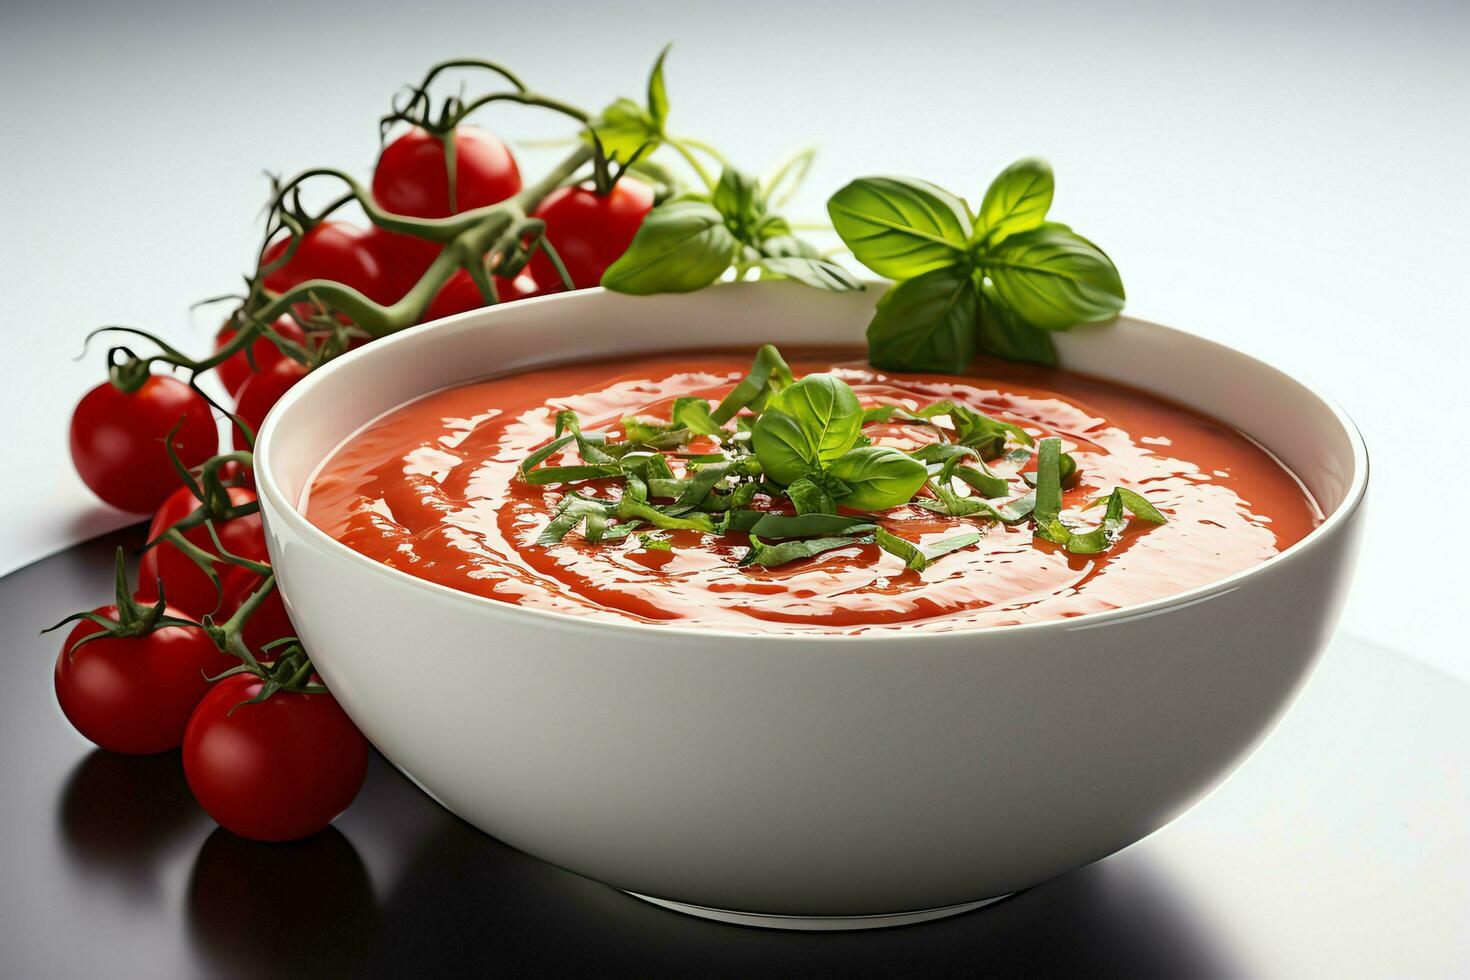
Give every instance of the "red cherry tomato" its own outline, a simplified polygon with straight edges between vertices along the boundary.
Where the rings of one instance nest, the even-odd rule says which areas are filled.
[[[277,585],[250,615],[243,628],[242,633],[247,646],[258,659],[274,659],[261,654],[261,648],[276,640],[297,635],[295,629],[288,616]],[[234,566],[223,576],[221,606],[215,620],[222,621],[233,615],[258,588],[263,580],[262,576],[242,566]]]
[[[608,195],[603,196],[586,187],[565,187],[554,191],[545,198],[532,214],[546,222],[546,237],[564,264],[575,288],[581,289],[598,285],[604,271],[626,251],[654,202],[653,189],[630,178],[619,179]],[[557,283],[561,282],[552,261],[539,249],[531,258],[531,273],[538,282]]]
[[[245,351],[238,352],[217,366],[216,373],[231,396],[235,396],[249,376],[287,357],[274,342],[264,335],[260,335],[251,343],[249,351],[256,365],[252,368]],[[271,325],[274,332],[284,338],[302,344],[306,344],[306,334],[290,316],[282,316]],[[216,335],[216,351],[222,348],[236,337],[237,329],[232,323],[226,323]]]
[[[150,754],[176,748],[182,743],[187,722],[210,686],[206,677],[219,675],[237,662],[220,652],[200,628],[168,626],[139,637],[94,639],[71,652],[77,641],[103,630],[98,624],[84,620],[71,631],[57,660],[54,675],[56,694],[62,711],[81,734],[104,749],[131,754]],[[118,618],[117,606],[105,606],[94,611],[108,618]],[[188,615],[170,606],[165,614],[182,617]]]
[[[241,836],[257,840],[276,841],[300,839],[324,828],[352,802],[363,784],[368,758],[367,741],[330,694],[305,694],[279,691],[261,703],[243,704],[261,691],[264,682],[254,675],[240,674],[219,681],[198,705],[184,735],[183,761],[186,778],[198,802],[219,824]]]
[[[473,126],[459,126],[454,133],[455,161],[455,202],[451,205],[443,142],[424,129],[416,127],[393,140],[381,153],[373,176],[372,193],[377,203],[389,212],[416,217],[439,218],[506,200],[521,189],[521,178],[514,158],[504,144],[491,133]]]
[[[250,427],[253,433],[258,434],[262,423],[270,410],[285,392],[307,374],[307,368],[294,360],[282,359],[269,367],[251,376],[239,389],[235,411]],[[237,450],[249,449],[243,434],[237,426],[232,426],[232,442]]]
[[[221,592],[189,557],[169,542],[160,542],[144,552],[139,565],[139,594],[156,602],[158,581],[162,579],[165,596],[169,604],[198,617],[213,612],[221,606]],[[214,523],[215,532],[228,552],[252,560],[265,560],[266,550],[259,512]],[[199,506],[199,502],[188,487],[180,487],[160,508],[149,527],[150,541],[190,514]],[[207,528],[201,525],[183,532],[185,539],[206,551],[215,552],[215,546]],[[257,494],[243,487],[227,487],[232,507],[253,502]],[[222,577],[230,566],[216,562],[214,571]]]
[[[375,226],[368,230],[367,244],[377,260],[385,278],[385,290],[394,302],[402,298],[421,278],[441,250],[441,245],[409,235],[394,233]]]
[[[477,285],[465,270],[459,269],[440,287],[422,319],[428,321],[480,308],[487,305]],[[529,274],[523,272],[515,278],[510,280],[499,276],[494,277],[498,297],[502,303],[544,294],[555,290],[542,289]]]
[[[349,223],[328,220],[307,231],[288,262],[264,276],[264,286],[278,294],[309,280],[322,279],[353,287],[378,303],[392,302],[389,285],[371,245],[367,230]],[[262,266],[268,265],[286,252],[291,239],[283,238],[272,243],[264,254]]]
[[[183,420],[174,439],[174,449],[186,467],[197,466],[215,453],[219,444],[218,431],[210,406],[200,394],[175,378],[154,375],[135,392],[124,392],[109,381],[97,386],[82,398],[75,410],[70,423],[70,449],[75,468],[85,484],[102,500],[120,509],[139,513],[154,510],[181,482],[165,448],[169,432]]]

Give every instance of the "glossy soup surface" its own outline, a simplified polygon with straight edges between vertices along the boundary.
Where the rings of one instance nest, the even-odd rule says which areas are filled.
[[[854,387],[864,405],[899,404],[911,408],[949,398],[1041,436],[1059,436],[1080,467],[1063,505],[1073,509],[1119,485],[1141,492],[1169,518],[1161,527],[1134,521],[1109,553],[1079,557],[1033,537],[1028,524],[1013,527],[949,518],[906,505],[882,516],[888,530],[919,543],[983,529],[980,545],[944,556],[920,574],[872,545],[856,545],[777,568],[736,567],[746,548],[746,535],[707,536],[691,531],[666,532],[673,550],[644,550],[635,535],[614,544],[589,545],[577,530],[556,546],[534,544],[568,488],[528,486],[515,478],[520,461],[551,438],[557,410],[577,411],[585,431],[620,436],[619,420],[631,416],[666,419],[674,398],[693,394],[718,400],[747,372],[751,350],[674,354],[562,366],[443,390],[404,405],[352,436],[322,465],[302,505],[310,521],[357,552],[421,578],[501,601],[593,618],[740,631],[850,633],[892,629],[951,630],[1052,620],[1115,609],[1182,592],[1257,564],[1302,538],[1321,521],[1321,513],[1292,474],[1258,445],[1219,422],[1134,390],[1068,372],[997,362],[980,362],[964,376],[896,374],[871,369],[854,350],[787,350],[796,375],[832,370]],[[864,432],[876,441],[910,449],[935,437],[925,426],[869,425]],[[1093,527],[1101,511],[1068,509],[1062,514],[1076,527]],[[607,493],[595,483],[578,486],[585,492]],[[1016,478],[1013,497],[1028,489]]]

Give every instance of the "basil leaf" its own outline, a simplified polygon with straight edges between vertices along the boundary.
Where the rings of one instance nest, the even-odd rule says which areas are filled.
[[[663,499],[674,500],[684,493],[691,481],[684,479],[675,479],[653,478],[646,480],[649,497],[657,499]]]
[[[614,462],[606,464],[589,464],[552,467],[541,467],[522,474],[524,481],[532,485],[542,485],[577,482],[623,476],[625,475],[623,468]]]
[[[1061,453],[1059,457],[1059,479],[1064,488],[1078,468],[1075,458],[1068,453]],[[1034,487],[1036,483],[1037,477],[1035,473],[1022,473],[1021,477],[1028,484]]]
[[[597,512],[587,514],[584,535],[587,541],[594,544],[612,542],[624,539],[627,535],[642,525],[641,521],[633,520],[614,525],[609,524],[605,513]]]
[[[607,509],[606,505],[578,497],[568,497],[562,504],[557,513],[539,535],[536,544],[545,546],[559,543],[579,524],[590,515],[605,520]]]
[[[567,435],[555,439],[531,454],[522,462],[520,470],[523,479],[527,473],[539,464],[552,456],[574,441],[574,436]]]
[[[1136,517],[1150,523],[1161,525],[1167,522],[1165,516],[1145,498],[1133,491],[1123,488],[1115,488],[1110,497],[1116,497],[1121,501],[1122,505]]]
[[[801,515],[789,515],[768,513],[761,516],[759,520],[748,530],[763,537],[780,539],[865,533],[872,530],[874,526],[865,519],[828,514],[812,513]]]
[[[910,503],[923,509],[953,517],[981,516],[1009,525],[1017,524],[1026,520],[1033,512],[1035,497],[1034,493],[1029,493],[1008,504],[994,504],[989,501],[973,497],[961,497],[945,487],[931,484],[930,489],[935,493],[936,501],[918,497]]]
[[[835,515],[836,505],[830,492],[824,487],[807,477],[802,477],[789,485],[786,489],[786,494],[796,508],[798,515],[819,514]]]
[[[888,290],[879,300],[874,316],[867,329],[870,362],[879,368],[952,373],[962,372],[975,353],[977,296],[969,274],[959,267],[940,268],[899,283]]]
[[[656,132],[661,135],[666,125],[668,110],[668,101],[663,73],[664,62],[672,46],[671,42],[662,49],[655,62],[649,77],[647,93],[648,112]]]
[[[1013,437],[1026,446],[1034,445],[1034,439],[1021,427],[994,419],[965,405],[953,404],[948,413],[955,428],[956,440],[962,444],[976,448],[984,460],[994,459],[1004,454],[1008,438]]]
[[[974,233],[974,240],[997,244],[1009,235],[1039,227],[1044,220],[1054,195],[1054,178],[1050,165],[1042,159],[1028,158],[1013,163],[999,174],[988,188],[980,208]]]
[[[731,469],[731,463],[718,463],[703,467],[689,480],[687,486],[667,512],[676,515],[694,509],[707,498],[716,485],[728,475]]]
[[[752,448],[766,475],[778,483],[786,485],[810,473],[823,469],[850,449],[861,433],[863,412],[856,396],[846,383],[832,375],[818,374],[804,377],[772,398],[756,422],[751,439]]]
[[[712,417],[708,401],[701,397],[686,396],[677,398],[673,404],[671,423],[694,433],[705,435],[728,435]]]
[[[646,109],[630,99],[620,98],[609,105],[592,124],[592,129],[608,158],[626,161],[633,159],[647,144],[662,141],[662,121],[654,118]],[[661,59],[655,69],[661,68]]]
[[[671,530],[684,529],[701,531],[707,533],[717,533],[723,530],[723,526],[718,524],[706,514],[695,512],[684,515],[672,515],[642,500],[632,499],[626,495],[618,501],[612,512],[613,516],[625,520],[640,519],[657,527]]]
[[[757,483],[750,482],[739,485],[731,494],[722,496],[717,493],[712,493],[701,502],[698,509],[705,512],[733,512],[741,508],[748,507],[754,498],[758,488]]]
[[[936,472],[931,473],[931,477],[937,485],[948,486],[951,479],[956,476],[988,498],[1004,497],[1009,491],[1009,483],[989,470],[974,447],[953,443],[934,443],[922,447],[910,454],[928,464],[940,463],[942,467]],[[960,461],[966,458],[975,458],[978,465],[961,465]]]
[[[758,350],[750,372],[719,404],[711,413],[711,418],[722,427],[747,406],[758,411],[763,408],[770,397],[794,383],[794,377],[791,370],[776,347],[767,343]]]
[[[753,238],[764,209],[759,197],[757,181],[726,165],[712,194],[713,207],[722,215],[733,234],[742,241],[748,241]]]
[[[969,533],[948,538],[929,546],[921,546],[892,534],[880,527],[874,530],[874,541],[883,550],[903,560],[909,569],[918,572],[922,571],[938,558],[954,551],[974,545],[981,540],[981,534]]]
[[[993,284],[981,298],[978,326],[979,347],[985,353],[1009,360],[1041,364],[1045,366],[1057,366],[1058,360],[1055,344],[1048,332],[1024,324],[994,299]]]
[[[760,264],[764,271],[800,282],[811,287],[833,292],[858,291],[864,289],[863,284],[838,264],[821,258],[805,257],[782,257],[768,256],[762,258]]]
[[[990,472],[983,464],[979,466],[960,465],[953,468],[952,474],[973,488],[982,496],[988,498],[999,498],[1009,493],[1009,483],[1004,479]]]
[[[555,425],[555,433],[558,437],[564,432],[569,432],[578,445],[579,454],[585,463],[605,464],[615,462],[614,457],[605,452],[600,444],[605,438],[601,436],[588,436],[583,434],[576,413],[569,411],[562,411],[557,414]]]
[[[1042,439],[1038,460],[1036,482],[1036,536],[1060,545],[1072,554],[1093,554],[1106,551],[1117,541],[1127,526],[1126,509],[1142,520],[1157,524],[1166,523],[1164,515],[1141,495],[1123,488],[1115,488],[1106,498],[1106,510],[1100,526],[1084,533],[1073,531],[1060,518],[1061,490],[1060,465],[1060,440],[1055,438]],[[1094,500],[1087,506],[1094,506],[1100,500]]]
[[[628,441],[637,445],[644,445],[672,431],[672,427],[658,423],[651,422],[635,417],[629,416],[622,419],[621,424],[625,437]]]
[[[954,459],[965,458],[979,458],[979,452],[974,447],[957,443],[929,443],[912,451],[910,455],[919,460],[926,463],[947,463]]]
[[[638,539],[640,548],[649,551],[672,551],[672,543],[658,532],[639,532]]]
[[[1060,438],[1050,437],[1041,440],[1039,444],[1036,470],[1034,518],[1039,525],[1047,525],[1058,519],[1062,500],[1059,458],[1061,454]]]
[[[835,495],[838,503],[851,508],[870,511],[885,510],[908,502],[929,478],[928,469],[922,462],[896,448],[885,446],[867,446],[851,450],[833,463],[830,468],[830,476],[848,486],[845,494]]]
[[[619,462],[625,475],[634,475],[648,483],[656,481],[665,482],[674,481],[674,475],[662,453],[639,452],[626,454]]]
[[[637,295],[694,291],[712,283],[729,267],[738,245],[720,212],[709,203],[688,199],[674,199],[657,206],[647,214],[627,251],[602,274],[601,285],[613,291]]]
[[[624,470],[624,486],[623,493],[618,506],[627,503],[643,503],[647,501],[649,494],[649,486],[635,470]]]
[[[726,530],[732,532],[749,532],[765,516],[765,512],[751,509],[746,510],[732,510],[726,517]]]
[[[915,412],[898,405],[884,405],[865,410],[864,417],[865,422],[876,421],[885,422],[895,418],[905,421],[923,424],[932,424],[932,419],[938,416],[951,414],[956,404],[948,399],[924,407]]]
[[[765,567],[775,567],[797,560],[810,557],[834,549],[873,543],[873,536],[853,537],[832,537],[783,542],[777,545],[767,545],[757,535],[751,534],[751,548],[739,562],[739,566],[759,565]]]
[[[1122,282],[1111,260],[1090,241],[1056,226],[1044,226],[1010,236],[998,245],[984,249],[977,260],[993,286],[997,303],[1027,325],[1046,330],[1063,330],[1075,324],[1110,319],[1122,311],[1125,295]]]
[[[953,265],[962,259],[972,227],[966,206],[957,196],[924,181],[894,177],[871,177],[855,180],[838,191],[827,202],[834,229],[858,260],[879,275],[901,280]]]

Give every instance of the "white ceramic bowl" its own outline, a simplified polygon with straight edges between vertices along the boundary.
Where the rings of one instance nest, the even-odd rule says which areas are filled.
[[[835,297],[788,283],[725,285],[689,295],[632,298],[595,290],[516,303],[415,328],[339,359],[291,389],[260,432],[256,471],[271,552],[288,609],[321,672],[348,712],[382,753],[453,812],[509,844],[572,871],[695,913],[759,924],[814,928],[896,924],[963,910],[1104,857],[1154,831],[1208,792],[1261,740],[1293,698],[1334,626],[1353,565],[1368,467],[1362,440],[1343,413],[1312,388],[1237,351],[1168,328],[1128,319],[1058,337],[1064,365],[1184,401],[1264,441],[1303,481],[1328,516],[1307,538],[1262,564],[1211,585],[1131,608],[1061,621],[963,632],[850,637],[742,635],[661,625],[595,623],[464,594],[377,564],[309,525],[296,508],[315,468],[341,441],[374,417],[432,389],[549,364],[666,348],[860,341],[878,290]]]

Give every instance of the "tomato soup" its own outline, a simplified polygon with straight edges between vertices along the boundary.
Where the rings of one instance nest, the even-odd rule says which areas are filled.
[[[1222,423],[1142,392],[1066,371],[982,359],[960,377],[884,371],[869,367],[858,350],[787,350],[794,374],[832,373],[849,384],[864,406],[897,405],[913,410],[947,399],[1021,427],[1036,438],[1057,436],[1078,467],[1063,496],[1064,517],[1080,529],[1098,523],[1101,508],[1083,505],[1118,486],[1137,491],[1168,518],[1162,526],[1133,521],[1105,554],[1075,555],[1034,535],[1029,523],[1009,525],[904,505],[875,516],[875,524],[918,544],[978,530],[980,541],[916,571],[872,544],[856,543],[774,568],[739,565],[749,536],[685,530],[663,531],[656,547],[636,535],[596,545],[575,534],[549,545],[537,541],[569,492],[588,486],[530,485],[518,476],[522,461],[553,438],[557,412],[575,411],[584,431],[617,434],[625,417],[668,419],[673,399],[692,395],[718,401],[748,372],[751,351],[681,353],[560,366],[438,391],[388,413],[346,440],[321,466],[302,505],[309,521],[359,553],[414,576],[491,599],[594,619],[761,633],[858,633],[899,629],[944,631],[1047,621],[1112,610],[1176,594],[1250,568],[1300,540],[1322,520],[1321,512],[1293,474],[1260,445]],[[909,450],[933,436],[921,426],[884,422],[863,430],[874,442]],[[1029,489],[1019,471],[1012,475],[1015,497]]]

